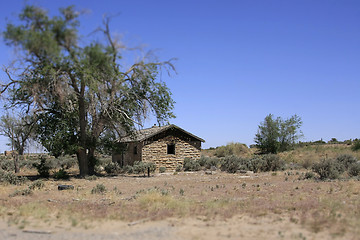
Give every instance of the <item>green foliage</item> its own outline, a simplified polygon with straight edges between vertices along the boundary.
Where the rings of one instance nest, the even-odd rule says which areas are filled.
[[[297,141],[302,135],[301,130],[299,133],[298,130],[302,124],[301,118],[299,116],[295,115],[285,120],[279,117],[274,119],[272,114],[270,114],[264,118],[266,119],[258,126],[258,131],[254,139],[257,146],[261,151],[263,153],[272,153],[274,154],[291,149]]]
[[[312,172],[306,172],[304,178],[307,179],[314,179],[315,177],[314,173]]]
[[[111,162],[107,164],[104,168],[104,170],[105,170],[107,174],[114,174],[118,173],[121,169],[119,164],[116,162]]]
[[[20,177],[16,176],[13,172],[9,172],[1,170],[0,171],[0,182],[3,183],[15,185],[20,185],[24,184],[27,179],[24,177]]]
[[[75,154],[78,147],[77,143],[78,141],[78,136],[76,135],[78,123],[76,112],[63,111],[59,105],[59,103],[54,103],[51,107],[53,110],[50,112],[45,112],[38,115],[37,128],[36,127],[37,135],[37,139],[51,155],[57,158],[62,155],[70,155]]]
[[[160,167],[159,170],[160,173],[162,173],[166,172],[166,167]]]
[[[230,173],[235,173],[239,170],[246,170],[247,166],[243,164],[247,161],[246,159],[237,157],[233,155],[229,156],[227,156],[221,160],[221,170]]]
[[[14,171],[15,167],[14,166],[14,161],[9,159],[4,159],[0,161],[0,168],[5,171]]]
[[[352,150],[355,151],[359,151],[360,149],[360,140],[358,139],[357,139],[353,141],[352,146]]]
[[[198,171],[200,170],[200,166],[199,161],[191,159],[192,158],[185,158],[184,161],[183,167],[184,171]]]
[[[354,156],[347,154],[341,154],[343,155],[339,155],[336,159],[337,162],[345,168],[343,169],[348,169],[351,164],[352,166],[352,164],[357,162],[358,161]]]
[[[133,168],[133,173],[138,174],[143,173],[145,175],[147,172],[149,168],[150,170],[150,172],[155,172],[156,168],[156,165],[152,162],[148,162],[138,161],[134,163]]]
[[[263,163],[264,163],[260,169],[262,171],[273,171],[284,170],[285,166],[284,160],[283,162],[278,155],[272,154],[268,154],[263,156]]]
[[[102,194],[106,193],[107,189],[106,188],[103,184],[98,184],[91,190],[91,194]]]
[[[340,142],[335,138],[330,138],[332,139],[328,141],[328,144],[335,144]]]
[[[344,170],[344,166],[340,163],[334,159],[323,159],[318,163],[314,163],[312,168],[314,172],[316,172],[321,180],[330,179],[336,179],[340,177]]]
[[[47,160],[45,156],[41,156],[40,159],[40,163],[34,163],[33,166],[37,169],[38,173],[41,178],[48,178],[50,175],[50,170],[51,168],[48,161]]]
[[[218,168],[219,164],[220,166],[220,162],[219,158],[215,157],[209,157],[202,155],[201,155],[200,159],[198,161],[201,167],[206,167],[204,168],[209,169],[213,167]]]
[[[123,171],[126,173],[130,174],[134,173],[133,168],[134,167],[130,165],[126,165],[125,167],[124,165]]]
[[[356,176],[360,176],[360,162],[356,162],[354,163],[353,163],[349,166],[348,171],[349,176],[354,177]]]
[[[54,178],[58,180],[62,179],[66,180],[70,178],[70,177],[66,170],[62,168],[60,170],[55,172],[53,175]]]
[[[252,158],[244,158],[233,156],[228,156],[222,159],[221,164],[221,170],[230,173],[235,173],[239,171],[252,171],[257,172],[274,171],[281,170],[285,169],[285,163],[276,155],[270,154],[260,156],[255,156]]]

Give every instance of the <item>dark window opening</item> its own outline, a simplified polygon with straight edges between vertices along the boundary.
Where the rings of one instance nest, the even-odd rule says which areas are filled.
[[[167,154],[175,154],[175,144],[168,144],[167,147]]]
[[[136,155],[138,153],[137,146],[134,146],[134,154]]]

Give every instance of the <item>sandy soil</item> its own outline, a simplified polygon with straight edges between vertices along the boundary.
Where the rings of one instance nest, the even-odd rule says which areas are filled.
[[[0,239],[17,240],[31,240],[35,239],[40,240],[47,239],[56,240],[79,239],[95,240],[106,239],[149,239],[147,240],[156,239],[205,239],[209,240],[224,239],[321,239],[333,239],[333,236],[325,232],[315,233],[307,230],[298,225],[277,217],[269,217],[251,218],[247,216],[237,216],[227,220],[215,220],[205,221],[199,218],[197,219],[191,218],[179,219],[173,218],[160,221],[138,222],[124,223],[126,222],[109,221],[102,223],[91,229],[52,227],[42,227],[18,229],[16,226],[8,226],[4,221],[0,222]],[[342,239],[349,239],[343,235]]]
[[[349,181],[317,182],[313,180],[301,180],[301,173],[294,172],[228,174],[217,171],[210,175],[202,171],[195,173],[182,173],[174,175],[173,173],[157,174],[150,178],[126,176],[102,177],[92,181],[74,178],[67,181],[44,180],[45,184],[44,189],[36,190],[31,195],[10,197],[11,193],[27,186],[0,186],[0,239],[18,240],[67,239],[85,239],[89,240],[110,239],[216,239],[360,239],[359,235],[360,181]],[[163,199],[141,198],[147,195],[145,189],[155,189],[159,192],[166,191],[167,195]],[[91,194],[91,189],[98,184],[104,184],[108,190],[105,194]],[[65,191],[57,191],[58,184],[71,184],[75,186],[75,190]],[[190,206],[184,205],[185,211],[170,204],[181,204],[188,201]],[[73,213],[75,223],[71,223]],[[154,202],[147,203],[147,199]],[[61,214],[65,208],[65,213]]]

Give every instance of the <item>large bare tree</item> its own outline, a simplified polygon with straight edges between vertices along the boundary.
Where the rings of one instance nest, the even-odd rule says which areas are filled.
[[[5,69],[8,79],[2,86],[1,93],[7,91],[9,96],[9,106],[21,106],[28,112],[35,114],[38,119],[38,131],[39,139],[48,150],[57,154],[62,151],[76,153],[80,170],[82,176],[94,173],[95,157],[94,153],[103,135],[109,136],[109,132],[118,137],[132,132],[136,124],[141,124],[149,114],[153,114],[159,123],[163,123],[173,116],[173,102],[170,91],[164,82],[159,79],[159,75],[162,70],[170,71],[174,70],[170,61],[161,62],[144,57],[135,62],[127,68],[122,63],[123,51],[127,48],[114,38],[109,29],[109,19],[104,20],[103,28],[97,29],[96,34],[102,34],[103,41],[81,38],[78,29],[79,25],[78,14],[72,6],[60,10],[60,16],[50,17],[44,9],[34,6],[26,6],[19,16],[20,21],[16,24],[8,24],[4,36],[7,45],[16,48],[20,55],[18,63],[12,68]]]
[[[34,120],[31,116],[27,115],[19,114],[15,115],[11,115],[8,113],[1,117],[0,122],[0,135],[3,135],[9,138],[13,153],[12,154],[14,159],[15,173],[19,172],[20,168],[19,167],[19,156],[23,157],[25,149],[28,147],[28,143],[31,137],[33,137],[34,132],[35,128],[34,129],[35,124]],[[16,152],[13,151],[16,150]]]

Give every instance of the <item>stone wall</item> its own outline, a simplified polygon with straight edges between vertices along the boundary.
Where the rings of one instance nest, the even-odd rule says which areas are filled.
[[[195,160],[200,159],[200,150],[195,147],[187,142],[179,138],[172,136],[168,136],[158,140],[146,145],[142,149],[142,161],[147,162],[154,162],[158,168],[162,167],[166,167],[166,170],[175,170],[178,165],[183,165],[184,158],[191,158]],[[167,154],[167,144],[175,144],[175,154]]]

